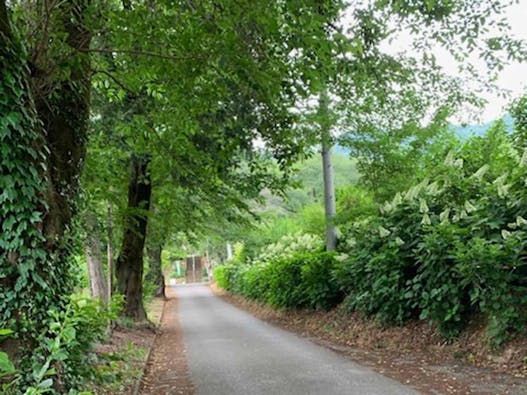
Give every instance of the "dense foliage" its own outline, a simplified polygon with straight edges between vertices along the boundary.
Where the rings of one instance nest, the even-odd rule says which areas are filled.
[[[342,300],[342,293],[334,284],[331,274],[336,261],[333,253],[324,252],[321,240],[305,235],[298,235],[282,238],[279,242],[269,246],[251,263],[234,260],[228,264],[217,267],[214,272],[214,277],[220,286],[230,291],[241,294],[249,298],[268,303],[274,307],[327,309],[332,307]]]
[[[512,147],[502,125],[497,123],[486,136],[474,138],[459,150],[451,152],[433,177],[425,180],[385,204],[378,215],[350,226],[347,238],[349,258],[339,265],[336,277],[348,294],[347,306],[374,315],[385,322],[400,323],[412,317],[432,320],[447,337],[456,334],[468,323],[467,319],[473,312],[482,312],[489,317],[489,333],[498,344],[507,338],[508,334],[521,330],[525,324],[522,312],[527,301],[525,297],[525,221],[526,211],[524,190],[526,173],[525,156],[520,157]]]
[[[17,370],[4,353],[0,353],[0,382],[2,393],[8,395],[21,393],[18,388],[25,388],[24,395],[33,395],[47,393],[54,391],[72,394],[80,393],[76,390],[85,387],[88,380],[98,383],[104,382],[105,378],[99,373],[107,363],[101,356],[94,352],[93,344],[105,338],[110,322],[116,318],[122,306],[122,298],[116,297],[108,308],[100,301],[73,294],[66,309],[62,310],[55,308],[49,309],[48,329],[38,337],[40,342],[33,352],[30,362],[30,370]],[[7,330],[3,335],[0,330],[0,337],[4,335],[8,336],[13,333]]]
[[[387,324],[401,324],[411,319],[429,320],[446,337],[456,336],[477,313],[486,318],[489,337],[496,346],[525,328],[525,309],[527,305],[527,268],[525,264],[527,233],[527,196],[524,189],[527,179],[527,154],[516,150],[504,124],[498,121],[484,136],[472,138],[449,152],[442,164],[426,170],[429,176],[384,204],[376,211],[363,204],[364,217],[341,223],[340,254],[337,260],[320,253],[297,249],[295,255],[273,255],[270,260],[242,263],[231,263],[217,269],[218,284],[231,291],[280,307],[333,307],[341,292],[346,295],[345,306],[350,310],[370,315]],[[264,248],[260,256],[267,256]]]

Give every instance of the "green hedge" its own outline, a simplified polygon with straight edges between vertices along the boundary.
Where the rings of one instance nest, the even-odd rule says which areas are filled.
[[[335,306],[342,301],[343,295],[337,284],[331,276],[336,262],[333,254],[325,252],[310,252],[308,253],[298,253],[290,257],[274,259],[263,263],[249,264],[226,264],[215,269],[214,276],[219,286],[232,292],[241,294],[249,298],[267,303],[276,307],[323,309],[328,309]]]

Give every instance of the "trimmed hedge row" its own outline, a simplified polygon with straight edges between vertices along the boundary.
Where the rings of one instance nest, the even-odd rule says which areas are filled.
[[[219,286],[231,292],[240,294],[254,300],[258,300],[269,304],[274,307],[293,308],[328,309],[337,305],[343,300],[343,294],[333,279],[332,275],[336,262],[334,254],[325,252],[310,252],[308,253],[297,253],[290,257],[274,259],[263,263],[247,264],[231,263],[217,267],[214,272],[214,277]]]

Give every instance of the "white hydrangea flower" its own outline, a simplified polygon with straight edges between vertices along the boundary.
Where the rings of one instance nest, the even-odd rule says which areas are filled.
[[[420,199],[420,212],[423,213],[427,213],[429,212],[429,208],[425,199]]]
[[[519,227],[520,226],[527,224],[527,220],[525,219],[521,216],[517,216],[516,219],[516,223]]]
[[[464,205],[466,212],[469,213],[477,210],[477,208],[468,200],[466,200]]]
[[[508,175],[508,173],[506,173],[502,175],[494,180],[493,183],[495,185],[503,185]]]
[[[440,213],[439,217],[441,222],[444,222],[449,220],[450,210],[450,208],[446,208],[442,213]]]
[[[519,163],[520,166],[527,166],[527,147],[524,151]]]
[[[481,180],[488,170],[489,169],[489,165],[487,164],[485,164],[473,174],[473,177],[478,179]]]
[[[385,228],[381,226],[379,226],[379,233],[381,237],[385,237],[389,236],[391,232]]]
[[[431,221],[429,216],[426,212],[423,216],[421,223],[423,225],[431,225]]]

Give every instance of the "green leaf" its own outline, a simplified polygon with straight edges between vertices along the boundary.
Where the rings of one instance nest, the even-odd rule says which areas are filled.
[[[8,336],[12,334],[13,332],[12,330],[8,329],[0,329],[0,336]]]
[[[51,388],[51,387],[53,384],[53,379],[49,378],[39,383],[40,384],[36,387],[39,389],[44,389]]]
[[[16,370],[8,355],[4,352],[0,352],[0,375],[7,375],[12,374],[16,372]]]

